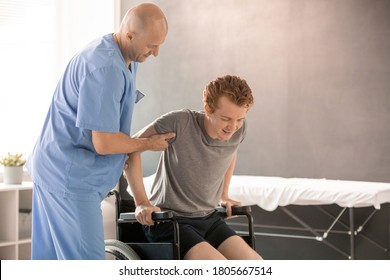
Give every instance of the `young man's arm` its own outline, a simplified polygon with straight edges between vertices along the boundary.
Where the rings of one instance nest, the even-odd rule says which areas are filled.
[[[240,202],[230,199],[228,194],[229,190],[230,181],[234,171],[237,156],[236,152],[232,158],[231,164],[230,165],[224,176],[224,182],[223,189],[221,197],[221,202],[220,204],[225,207],[227,212],[227,216],[230,217],[232,213],[231,207],[236,205],[240,205]]]
[[[131,189],[135,203],[136,207],[136,217],[138,221],[142,224],[147,225],[153,225],[152,214],[154,212],[161,211],[160,208],[152,205],[149,200],[146,193],[143,181],[143,177],[141,156],[141,152],[135,152],[130,154],[127,163],[127,168],[124,170],[126,179]],[[142,138],[154,137],[157,133],[154,128],[153,125],[149,125],[134,136]]]

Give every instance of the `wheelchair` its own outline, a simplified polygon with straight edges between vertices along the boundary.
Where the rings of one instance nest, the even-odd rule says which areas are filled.
[[[180,252],[179,225],[171,211],[154,212],[151,216],[156,223],[171,223],[173,230],[173,243],[157,242],[149,242],[146,238],[143,231],[143,226],[136,220],[135,213],[135,206],[133,200],[125,200],[121,198],[120,193],[116,190],[112,190],[106,197],[115,196],[115,211],[116,239],[111,239],[105,240],[105,250],[107,259],[126,260],[180,260]],[[251,206],[236,206],[232,208],[232,218],[236,218],[240,217],[246,220],[247,231],[238,234],[255,250],[255,240],[253,226],[253,218],[251,212]],[[226,209],[222,206],[215,209],[222,217],[226,217]]]

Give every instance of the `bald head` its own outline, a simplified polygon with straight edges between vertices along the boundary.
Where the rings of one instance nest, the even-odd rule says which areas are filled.
[[[168,30],[168,26],[166,18],[164,14],[159,7],[153,4],[149,3],[142,3],[128,10],[121,23],[120,28],[121,32],[130,32],[142,34],[142,33],[150,31],[150,29],[160,32],[166,35]]]
[[[161,9],[155,5],[150,3],[142,3],[128,10],[121,23],[118,32],[113,35],[115,40],[118,44],[125,61],[129,65],[133,61],[140,62],[144,62],[150,55],[157,56],[159,52],[159,49],[165,40],[168,30],[168,24],[165,16]]]

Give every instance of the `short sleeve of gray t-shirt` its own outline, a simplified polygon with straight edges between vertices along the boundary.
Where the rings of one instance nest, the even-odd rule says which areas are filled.
[[[158,133],[175,132],[177,136],[170,140],[170,145],[161,155],[156,174],[156,178],[152,186],[150,199],[152,203],[163,209],[169,209],[174,211],[177,215],[188,216],[204,216],[211,212],[219,203],[221,196],[224,176],[239,145],[244,140],[246,123],[227,141],[216,140],[209,137],[204,128],[204,112],[198,111],[184,110],[175,111],[168,113],[155,120],[154,127]]]

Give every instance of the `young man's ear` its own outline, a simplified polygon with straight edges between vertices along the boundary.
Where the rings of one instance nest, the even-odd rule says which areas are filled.
[[[210,106],[206,103],[204,103],[204,106],[205,112],[208,116],[209,115],[213,113],[213,111]]]

